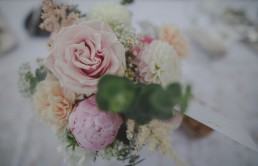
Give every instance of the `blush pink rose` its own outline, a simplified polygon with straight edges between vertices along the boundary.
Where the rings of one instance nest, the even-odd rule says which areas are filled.
[[[69,125],[70,129],[78,143],[80,147],[86,150],[91,151],[97,151],[103,149],[114,141],[120,127],[122,123],[122,118],[118,114],[114,114],[100,111],[96,105],[95,96],[93,96],[87,99],[86,99],[79,103],[77,107],[75,107],[74,112],[71,113],[69,117]]]
[[[60,31],[55,37],[50,55],[46,58],[46,65],[60,81],[61,85],[79,94],[83,94],[90,95],[97,91],[97,83],[100,77],[105,74],[111,74],[122,75],[125,67],[125,50],[122,44],[118,40],[116,36],[109,26],[103,22],[97,21],[84,21],[77,24],[67,27],[63,27]]]

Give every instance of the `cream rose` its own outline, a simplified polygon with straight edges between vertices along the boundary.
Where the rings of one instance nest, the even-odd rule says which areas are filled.
[[[57,78],[53,75],[49,74],[45,80],[41,82],[37,85],[35,94],[33,96],[33,102],[35,113],[42,121],[50,125],[56,133],[61,133],[65,131],[68,120],[68,118],[72,110],[72,105],[73,105],[76,98],[76,95],[71,91],[67,89],[61,87]]]
[[[176,51],[180,58],[185,58],[189,52],[190,48],[189,47],[188,41],[185,36],[184,36],[176,25],[163,25],[159,30],[159,37],[170,44],[170,45],[174,47]]]
[[[105,74],[115,74],[120,75],[123,73],[125,64],[125,50],[122,44],[118,40],[116,36],[108,25],[103,22],[97,21],[84,21],[75,25],[67,27],[63,27],[60,31],[56,36],[50,55],[46,58],[46,65],[60,81],[61,85],[79,94],[83,94],[90,95],[97,91],[97,83],[100,77]]]

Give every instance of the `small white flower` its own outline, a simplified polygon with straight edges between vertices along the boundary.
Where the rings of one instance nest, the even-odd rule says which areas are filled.
[[[162,41],[153,41],[150,45],[146,45],[143,50],[140,54],[141,58],[139,68],[140,81],[144,83],[151,83],[162,84],[160,85],[165,86],[170,83],[177,82],[180,80],[181,70],[180,64],[180,60],[175,49],[166,42]]]
[[[62,143],[58,146],[58,152],[65,156],[65,163],[69,166],[83,166],[88,165],[89,162],[93,161],[95,154],[95,153],[90,152],[80,148],[81,147],[76,147],[73,151],[72,148],[67,148],[68,144],[64,142],[60,142]]]
[[[100,3],[96,5],[89,11],[89,12],[87,16],[90,19],[98,19],[105,22],[109,24],[113,24],[115,20],[120,23],[128,25],[130,25],[131,21],[131,18],[129,13],[125,7],[119,4],[113,3]]]

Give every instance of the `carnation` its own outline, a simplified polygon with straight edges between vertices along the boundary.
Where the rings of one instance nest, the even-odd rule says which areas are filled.
[[[33,96],[33,101],[35,113],[42,121],[51,126],[55,133],[60,133],[60,134],[64,132],[66,128],[68,118],[72,110],[72,105],[73,105],[76,98],[76,94],[71,91],[65,88],[61,87],[59,82],[57,78],[53,75],[49,74],[46,79],[38,84],[36,90],[35,94]]]
[[[95,5],[88,13],[87,17],[90,19],[98,19],[105,22],[109,24],[113,24],[117,22],[120,23],[128,25],[131,23],[131,18],[129,13],[127,9],[121,5],[114,3],[102,3]]]
[[[181,71],[180,60],[176,51],[173,47],[166,42],[162,41],[153,41],[150,45],[146,45],[140,53],[140,57],[139,72],[140,81],[144,83],[153,83],[160,84],[164,86],[168,85],[169,83],[178,82],[180,79]]]

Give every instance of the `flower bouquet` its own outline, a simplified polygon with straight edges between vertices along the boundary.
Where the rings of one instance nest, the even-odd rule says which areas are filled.
[[[126,162],[131,166],[138,164],[143,160],[139,155],[139,151],[145,146],[151,152],[159,152],[174,157],[171,148],[171,135],[173,131],[181,122],[181,116],[186,110],[191,94],[190,86],[183,87],[180,83],[180,59],[186,56],[188,48],[187,41],[175,25],[166,25],[156,29],[158,36],[152,36],[137,34],[131,24],[131,16],[125,7],[119,4],[111,3],[100,3],[83,15],[75,6],[55,3],[51,0],[44,0],[42,6],[42,17],[44,21],[40,27],[52,33],[48,41],[49,55],[44,59],[38,60],[38,66],[33,73],[28,63],[22,66],[20,72],[20,90],[25,95],[32,98],[35,115],[51,127],[58,137],[61,145],[59,149],[65,152],[66,160],[72,165],[84,165],[90,160],[102,159]]]

